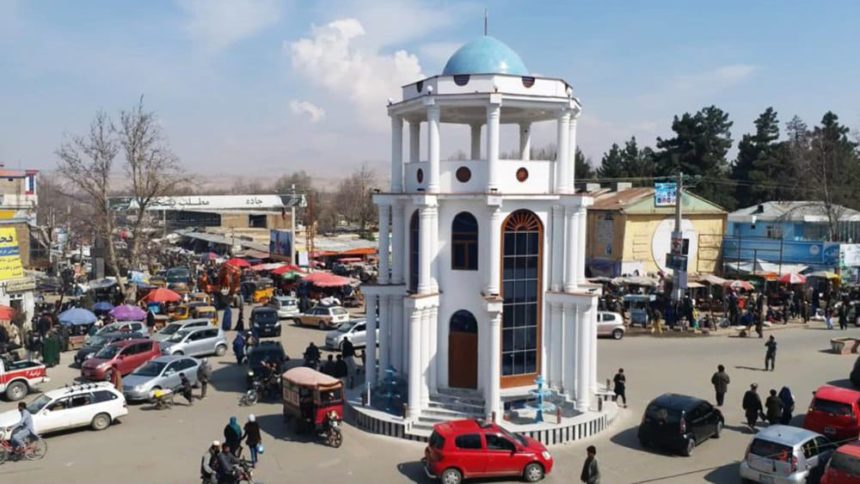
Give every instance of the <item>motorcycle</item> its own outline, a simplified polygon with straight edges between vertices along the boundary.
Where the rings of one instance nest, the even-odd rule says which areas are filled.
[[[261,398],[267,394],[271,395],[276,393],[277,385],[277,380],[275,376],[271,376],[264,379],[255,379],[251,381],[251,386],[240,398],[239,405],[246,406],[254,406]]]
[[[31,436],[28,440],[26,445],[22,448],[15,449],[12,445],[11,439],[11,429],[6,429],[6,432],[0,432],[0,464],[5,463],[8,459],[17,460],[23,459],[30,460],[36,460],[41,459],[47,454],[47,442],[40,437],[36,436]]]

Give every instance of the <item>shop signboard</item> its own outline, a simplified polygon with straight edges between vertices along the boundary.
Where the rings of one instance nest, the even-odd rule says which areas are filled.
[[[270,230],[270,242],[269,246],[270,258],[277,261],[292,261],[292,234],[290,231],[280,230]]]
[[[677,184],[674,182],[662,182],[658,183],[655,183],[655,207],[671,207],[676,205]]]
[[[22,278],[24,275],[20,252],[19,245],[15,228],[11,227],[0,228],[0,281],[6,281],[12,279]]]

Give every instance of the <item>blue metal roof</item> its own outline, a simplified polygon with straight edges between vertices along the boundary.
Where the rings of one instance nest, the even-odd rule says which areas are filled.
[[[527,76],[528,71],[520,56],[504,43],[490,36],[485,36],[460,47],[449,59],[444,68],[442,74],[446,76],[473,74],[505,74]]]

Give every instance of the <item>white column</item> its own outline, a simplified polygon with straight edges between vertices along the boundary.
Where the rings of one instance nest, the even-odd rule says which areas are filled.
[[[412,358],[413,348],[411,344],[412,332],[411,317],[404,305],[406,301],[404,297],[401,300],[402,316],[403,323],[402,328],[402,339],[399,340],[402,347],[402,357],[400,371],[404,374],[409,372],[410,360]]]
[[[490,320],[490,347],[489,352],[490,366],[490,379],[485,399],[485,406],[488,419],[495,411],[497,422],[502,420],[500,389],[501,367],[500,357],[501,349],[501,313],[496,313]]]
[[[577,146],[577,120],[579,115],[579,111],[576,111],[571,115],[569,127],[569,156],[567,161],[569,165],[568,172],[570,174],[569,179],[570,186],[572,187],[570,191],[572,194],[575,190],[575,183],[576,179],[575,166],[575,158]]]
[[[550,303],[550,312],[549,325],[551,329],[550,354],[550,366],[549,370],[550,380],[550,387],[558,389],[564,387],[563,378],[563,362],[566,362],[569,357],[564,351],[564,339],[566,335],[562,323],[562,305],[558,303]]]
[[[428,134],[428,154],[429,168],[427,188],[427,193],[438,193],[439,189],[440,163],[440,146],[439,131],[440,109],[438,105],[433,104],[427,106]]]
[[[551,282],[550,289],[554,292],[561,292],[563,288],[565,245],[564,247],[565,230],[564,207],[560,206],[552,206],[551,234],[552,238],[551,255]]]
[[[562,375],[562,385],[565,394],[569,400],[574,400],[578,398],[576,383],[579,366],[578,338],[579,324],[575,306],[568,304],[562,305],[561,323],[564,327],[563,331],[564,337],[564,350],[563,360],[560,364]]]
[[[404,204],[401,211],[402,213],[402,223],[403,243],[397,248],[395,248],[395,256],[398,255],[398,249],[402,270],[404,284],[408,281],[407,277],[408,271],[416,270],[416,268],[410,268],[410,260],[411,236],[412,236],[410,227],[412,214],[413,214],[415,209],[407,204]]]
[[[582,306],[577,305],[573,308],[576,312],[577,348],[575,362],[576,360],[576,408],[583,411],[589,410],[591,397],[590,386],[590,378],[591,346],[590,337],[592,333],[589,327],[589,321]]]
[[[531,138],[531,123],[521,123],[519,126],[519,143],[520,159],[524,161],[530,160]]]
[[[389,284],[389,279],[390,255],[389,222],[391,210],[391,206],[384,204],[378,204],[379,220],[379,271],[377,280],[379,284]]]
[[[389,363],[400,373],[404,372],[406,365],[404,362],[403,352],[406,347],[403,343],[403,329],[406,324],[403,319],[403,297],[399,296],[390,296],[390,311],[391,317],[389,327],[389,339],[391,343]]]
[[[420,158],[420,141],[421,121],[409,121],[409,161],[412,163],[418,162]]]
[[[481,143],[481,133],[482,125],[477,123],[470,125],[471,129],[471,151],[470,155],[471,160],[481,160],[481,151],[480,147]]]
[[[487,145],[486,149],[488,181],[487,186],[487,192],[491,192],[498,190],[499,152],[500,107],[500,104],[495,103],[487,104]]]
[[[420,339],[421,313],[420,309],[412,307],[409,319],[409,361],[408,384],[408,407],[410,418],[414,419],[418,416],[421,406],[420,398],[421,378],[421,343]]]
[[[578,259],[580,255],[577,249],[577,245],[580,239],[577,237],[578,221],[578,213],[574,207],[568,207],[565,209],[566,215],[566,228],[565,247],[566,251],[564,267],[565,271],[564,276],[564,288],[565,292],[573,292],[577,287],[577,281],[576,272],[578,265]]]
[[[391,116],[392,138],[391,180],[390,185],[392,194],[402,192],[403,170],[403,119],[399,116]]]
[[[487,277],[485,288],[485,292],[487,296],[499,295],[501,255],[501,214],[499,206],[491,206],[490,222],[489,227],[489,237],[487,237],[489,259],[488,263],[490,269],[486,271]]]
[[[379,295],[379,366],[383,374],[390,364],[390,353],[392,342],[390,335],[390,298],[385,295]]]
[[[558,151],[556,161],[556,192],[561,194],[570,192],[570,185],[572,181],[572,175],[569,170],[570,170],[569,158],[570,154],[569,148],[570,122],[570,110],[564,109],[559,112],[557,119],[557,141]]]
[[[439,292],[439,210],[437,208],[433,210],[431,220],[430,240],[431,274],[431,290],[434,294]]]
[[[590,394],[597,394],[597,374],[598,370],[597,365],[597,326],[596,321],[597,313],[596,298],[593,303],[590,305],[586,315],[587,324],[590,329],[589,342],[590,342],[589,361],[590,376],[589,381]]]
[[[392,238],[391,251],[392,255],[391,262],[391,284],[403,284],[405,270],[403,253],[407,252],[405,244],[405,228],[404,211],[396,202],[392,207],[391,211],[392,215]]]
[[[588,221],[587,208],[583,206],[578,208],[577,215],[578,222],[577,247],[576,253],[578,254],[576,261],[576,273],[575,275],[577,282],[585,282],[586,255],[587,239],[586,241],[587,225]]]
[[[439,338],[438,331],[438,307],[434,306],[429,309],[428,333],[430,334],[428,340],[429,352],[429,393],[432,395],[436,394],[438,389],[441,370],[441,356],[438,345]]]
[[[429,400],[429,388],[430,368],[429,361],[430,349],[429,340],[430,336],[429,323],[429,307],[421,310],[421,324],[420,328],[421,340],[421,402],[422,409],[426,407]]]
[[[372,386],[376,385],[377,377],[377,371],[376,366],[377,360],[376,349],[376,337],[377,319],[376,314],[377,302],[376,295],[368,295],[365,301],[366,309],[366,330],[365,366],[366,382]]]
[[[431,265],[432,253],[432,218],[436,208],[432,206],[424,206],[420,208],[419,215],[419,268],[417,292],[420,294],[429,294],[432,290]]]

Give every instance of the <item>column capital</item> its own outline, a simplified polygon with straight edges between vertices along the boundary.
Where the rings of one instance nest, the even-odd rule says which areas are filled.
[[[404,120],[403,116],[399,114],[396,114],[390,113],[389,116],[391,118],[391,122],[393,127],[398,127],[398,126],[402,127]]]
[[[436,104],[434,99],[425,99],[424,103],[427,113],[428,119],[432,117],[438,118],[440,111],[440,105]]]
[[[423,194],[421,195],[416,195],[412,197],[412,201],[414,205],[418,206],[419,209],[427,207],[434,207],[434,208],[438,205],[437,196],[430,194]]]

